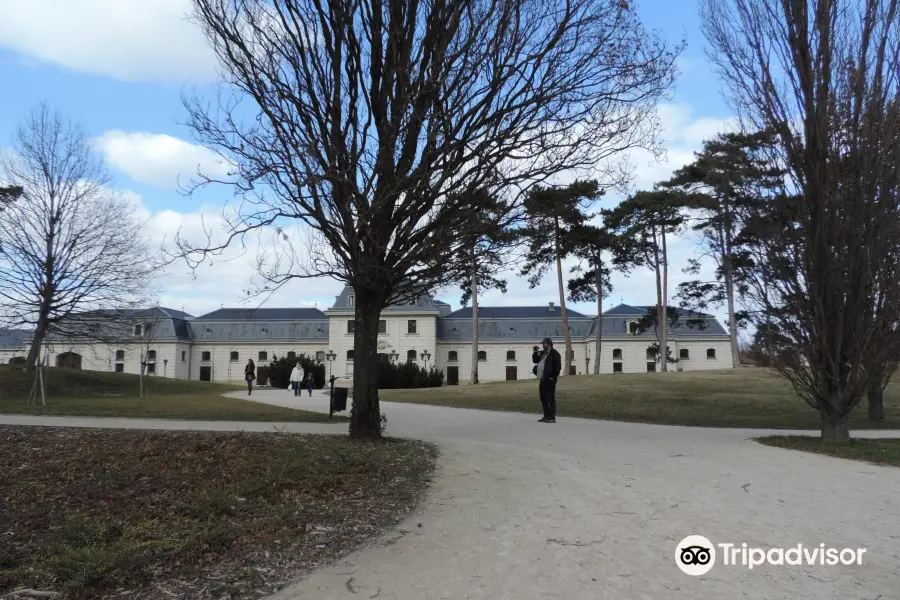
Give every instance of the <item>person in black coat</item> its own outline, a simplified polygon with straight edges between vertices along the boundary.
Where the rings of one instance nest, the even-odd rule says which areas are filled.
[[[556,384],[562,368],[561,357],[558,351],[553,348],[553,341],[549,338],[544,338],[541,350],[535,345],[532,359],[535,364],[533,372],[539,379],[539,396],[543,408],[544,416],[539,422],[550,423],[555,423],[556,411]]]

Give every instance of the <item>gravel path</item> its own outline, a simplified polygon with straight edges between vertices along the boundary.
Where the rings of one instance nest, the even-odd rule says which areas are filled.
[[[279,593],[270,600],[321,599],[510,599],[684,599],[900,600],[900,470],[763,446],[747,439],[768,432],[659,426],[559,418],[556,426],[536,423],[537,416],[385,403],[389,435],[420,438],[438,443],[443,450],[429,498],[395,532]],[[675,544],[689,534],[704,535],[715,543],[729,542],[763,548],[796,546],[868,548],[861,566],[764,566],[750,569],[717,564],[706,576],[689,577],[675,567]],[[52,419],[0,416],[0,422],[90,426],[148,426],[147,422],[132,420]],[[253,400],[314,410],[328,410],[325,397],[295,399],[284,390],[254,392]],[[151,426],[174,428],[268,430],[280,423],[149,422]],[[284,426],[289,431],[345,433],[346,423],[332,425],[300,424]],[[896,437],[893,432],[871,432],[871,436]]]

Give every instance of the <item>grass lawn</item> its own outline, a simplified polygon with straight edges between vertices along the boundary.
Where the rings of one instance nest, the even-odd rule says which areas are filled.
[[[435,464],[436,450],[423,442],[391,440],[375,443],[355,443],[344,437],[267,434],[22,428],[0,426],[0,533],[0,598],[22,588],[58,592],[61,599],[136,598],[151,600],[189,597],[193,600],[258,598],[315,568],[343,556],[405,517],[421,498]]]
[[[145,377],[144,384],[149,397],[139,398],[139,379],[136,375],[67,369],[49,368],[47,379],[47,407],[25,405],[34,377],[18,367],[2,366],[0,370],[0,414],[19,414],[214,420],[298,422],[329,422],[328,415],[309,411],[297,410],[223,397],[223,393],[239,388],[234,385]],[[336,415],[332,421],[347,419]]]
[[[829,455],[836,457],[864,461],[876,464],[900,467],[900,438],[888,439],[853,439],[848,445],[841,445],[824,443],[816,438],[800,436],[770,436],[756,439],[761,443],[771,446]]]
[[[694,426],[791,429],[820,429],[819,415],[795,394],[788,382],[768,370],[746,368],[714,371],[660,373],[583,375],[560,378],[557,390],[557,412],[561,416]],[[511,382],[497,382],[419,390],[384,390],[379,393],[383,401],[439,405],[468,408],[535,413],[541,413],[536,379]],[[850,427],[857,429],[885,428],[892,429],[900,428],[900,383],[892,383],[885,392],[885,420],[877,424],[867,423],[865,405],[854,411]]]

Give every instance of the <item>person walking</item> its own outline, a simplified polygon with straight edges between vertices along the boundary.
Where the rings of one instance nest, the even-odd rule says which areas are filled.
[[[313,379],[313,374],[311,370],[307,375],[306,382],[306,387],[309,395],[311,398],[312,394],[314,382]]]
[[[252,388],[253,382],[256,378],[256,374],[255,365],[252,359],[248,359],[248,363],[245,367],[245,380],[248,386],[248,395],[252,395]]]
[[[532,359],[535,364],[533,372],[539,380],[539,396],[543,409],[544,417],[538,422],[549,423],[555,423],[556,411],[556,384],[562,367],[560,353],[553,348],[553,341],[549,338],[543,338],[542,343],[542,349],[534,345]]]
[[[298,361],[293,369],[290,375],[290,382],[295,396],[300,395],[301,389],[301,383],[304,379],[304,370]]]

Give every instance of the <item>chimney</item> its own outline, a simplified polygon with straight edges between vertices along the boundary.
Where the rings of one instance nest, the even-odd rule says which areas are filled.
[[[553,302],[549,302],[549,310],[550,312],[554,312],[555,310],[555,303]]]

